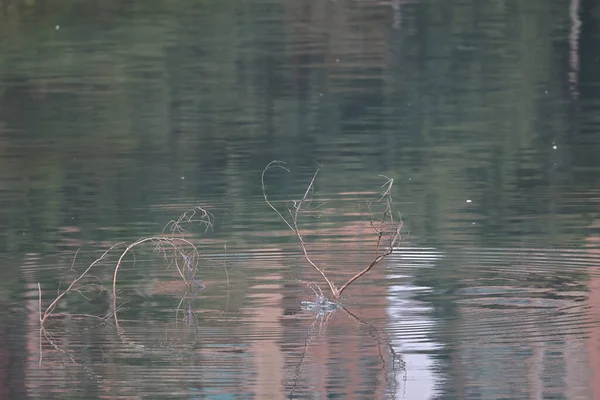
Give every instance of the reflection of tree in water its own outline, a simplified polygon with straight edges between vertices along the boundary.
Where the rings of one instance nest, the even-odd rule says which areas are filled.
[[[284,388],[289,392],[288,397],[293,398],[303,392],[316,390],[326,395],[331,395],[336,392],[336,388],[347,396],[352,396],[358,390],[363,390],[367,387],[372,387],[372,394],[387,395],[395,398],[400,383],[396,381],[402,372],[406,378],[405,364],[393,348],[390,340],[380,329],[360,318],[346,308],[337,303],[330,302],[324,296],[317,294],[314,300],[302,302],[303,309],[313,315],[313,320],[307,332],[303,347],[294,368],[292,377],[285,383]],[[368,330],[368,336],[374,341],[366,346],[353,346],[353,342],[360,341],[361,334],[353,330],[344,330],[341,337],[337,340],[332,338],[339,332],[327,332],[327,326],[334,313],[342,313],[354,322],[354,329],[364,327]],[[311,344],[316,341],[315,347],[320,347],[319,339],[334,339],[329,346],[334,347],[341,343],[345,352],[345,356],[340,354],[328,354],[328,360],[319,359],[318,354],[305,364],[310,353]],[[356,375],[351,375],[347,386],[340,383],[333,383],[338,380],[343,381],[349,376],[339,375],[336,370],[343,374],[345,368],[355,371]],[[314,386],[309,383],[314,380],[323,381],[324,387]],[[341,361],[348,356],[348,352],[359,357],[354,360]],[[319,361],[331,367],[323,370],[324,365],[314,365],[315,358]],[[377,363],[379,368],[372,365],[364,357]],[[376,352],[371,351],[374,344],[377,348]],[[316,376],[322,372],[326,376]],[[303,374],[303,370],[310,370]]]

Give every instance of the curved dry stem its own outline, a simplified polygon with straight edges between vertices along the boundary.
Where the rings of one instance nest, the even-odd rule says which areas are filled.
[[[121,329],[119,325],[117,301],[117,276],[123,260],[125,257],[131,250],[140,245],[147,242],[155,242],[160,247],[165,244],[170,247],[173,252],[174,261],[173,261],[183,281],[189,285],[188,279],[186,277],[183,269],[179,265],[177,260],[179,256],[183,258],[189,257],[188,254],[183,251],[183,246],[189,246],[192,250],[192,254],[195,260],[199,254],[197,249],[189,240],[182,238],[174,238],[162,236],[154,236],[140,239],[130,244],[121,254],[118,260],[113,273],[113,288],[112,292],[113,302],[113,315],[117,329],[120,331]],[[166,250],[162,249],[164,253]]]
[[[267,171],[272,168],[281,168],[287,172],[291,171],[285,167],[284,168],[285,162],[274,160],[269,163],[262,172],[261,177],[262,191],[264,199],[268,206],[276,212],[277,214],[292,231],[296,231],[292,226],[276,207],[273,206],[273,205],[268,199],[266,191],[266,187],[264,178]]]

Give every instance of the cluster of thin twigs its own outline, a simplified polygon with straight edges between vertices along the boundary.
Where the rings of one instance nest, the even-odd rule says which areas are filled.
[[[394,180],[385,176],[386,182],[382,185],[383,191],[380,198],[374,202],[366,203],[371,214],[374,203],[382,204],[384,208],[381,218],[376,221],[372,216],[369,224],[377,238],[375,254],[370,264],[352,277],[338,288],[335,284],[326,274],[324,270],[312,261],[298,223],[299,215],[308,211],[307,206],[310,202],[310,196],[313,192],[316,178],[320,170],[320,166],[315,171],[301,199],[286,201],[287,217],[272,204],[267,195],[265,180],[265,173],[273,168],[280,168],[290,173],[284,162],[275,160],[269,163],[262,172],[261,181],[263,197],[268,206],[273,209],[290,230],[294,232],[301,246],[305,260],[320,274],[329,287],[334,300],[338,301],[345,290],[353,283],[367,273],[376,265],[393,252],[401,240],[403,222],[399,214],[396,220],[392,207],[392,188]]]
[[[84,291],[94,286],[101,291],[106,291],[99,278],[90,276],[92,269],[105,260],[116,249],[126,245],[125,249],[120,252],[117,262],[113,269],[112,290],[112,308],[110,313],[103,317],[85,314],[81,316],[96,318],[105,321],[112,317],[120,335],[122,331],[119,326],[118,310],[119,310],[117,291],[118,274],[127,256],[134,253],[135,249],[144,244],[153,244],[155,251],[161,253],[168,264],[167,268],[174,266],[182,280],[190,288],[197,285],[198,291],[205,288],[195,277],[200,255],[196,246],[189,240],[185,238],[186,231],[182,225],[187,224],[198,224],[207,231],[213,228],[214,215],[200,206],[183,213],[177,220],[170,221],[164,228],[161,235],[142,238],[128,244],[121,242],[112,246],[78,274],[75,269],[76,254],[70,269],[61,282],[57,295],[44,310],[42,303],[42,291],[41,286],[38,282],[38,297],[40,332],[40,338],[44,337],[53,347],[58,348],[48,333],[45,326],[49,318],[63,315],[55,312],[60,301],[70,294],[77,294],[87,299]],[[61,291],[61,286],[66,277],[72,273],[77,275],[72,281],[67,288]],[[42,360],[41,341],[40,339],[40,365]]]

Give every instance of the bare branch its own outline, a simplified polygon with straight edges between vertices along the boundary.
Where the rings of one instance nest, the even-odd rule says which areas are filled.
[[[268,199],[266,191],[266,187],[264,178],[267,171],[271,168],[281,168],[288,172],[290,172],[282,161],[272,161],[264,169],[261,176],[262,190],[265,201],[271,209],[273,209],[286,224],[296,235],[301,245],[305,260],[320,274],[329,286],[334,298],[338,298],[338,290],[333,282],[329,280],[324,271],[313,262],[310,257],[305,243],[298,226],[298,214],[303,211],[304,204],[308,201],[309,195],[314,189],[314,184],[317,176],[320,170],[320,165],[313,175],[309,184],[301,200],[292,200],[293,207],[288,207],[288,212],[290,216],[291,224],[281,213]]]
[[[321,275],[328,285],[334,297],[337,298],[339,294],[338,290],[333,282],[329,280],[324,271],[315,264],[310,258],[307,250],[306,245],[299,231],[296,219],[293,219],[294,227],[294,231],[301,245],[304,257],[309,264]]]
[[[394,180],[382,175],[388,180],[381,186],[385,189],[378,202],[385,201],[385,209],[381,220],[378,229],[371,220],[371,226],[377,235],[377,239],[375,257],[369,265],[351,278],[339,289],[338,296],[340,296],[344,290],[354,282],[367,273],[377,264],[394,251],[394,247],[398,244],[401,239],[401,233],[404,222],[400,219],[399,223],[395,225],[393,216],[392,205],[392,200],[391,191]],[[385,247],[381,250],[382,245]],[[369,210],[371,205],[369,202]],[[387,243],[382,243],[383,240]]]
[[[313,192],[316,178],[320,170],[320,165],[313,175],[309,184],[306,189],[303,197],[299,200],[288,200],[287,205],[289,218],[285,217],[269,200],[266,193],[265,174],[270,168],[280,168],[290,172],[282,161],[273,161],[264,168],[261,176],[262,190],[265,201],[277,214],[295,234],[301,246],[305,260],[321,275],[330,288],[334,299],[338,300],[345,289],[368,272],[377,264],[394,251],[394,248],[401,239],[402,219],[397,225],[394,219],[394,214],[392,208],[392,197],[391,193],[394,180],[384,175],[380,175],[387,180],[382,186],[382,193],[377,203],[384,203],[384,212],[377,224],[371,216],[369,225],[377,236],[375,256],[369,265],[351,278],[338,290],[334,283],[328,278],[324,271],[312,261],[309,255],[306,244],[300,231],[298,223],[299,213],[306,211],[306,204],[310,202],[309,194]],[[366,203],[372,216],[372,202]]]

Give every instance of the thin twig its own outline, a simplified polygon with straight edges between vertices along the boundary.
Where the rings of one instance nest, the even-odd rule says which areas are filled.
[[[203,208],[198,206],[187,211],[180,215],[177,220],[171,220],[163,228],[162,232],[163,236],[168,229],[173,234],[177,234],[182,235],[188,232],[182,227],[183,223],[189,224],[193,223],[197,223],[200,225],[205,227],[205,234],[209,229],[213,229],[214,215],[210,212]],[[198,210],[202,214],[198,217],[196,217]]]
[[[73,280],[69,286],[53,300],[40,317],[40,325],[43,326],[46,320],[50,314],[52,314],[58,303],[62,298],[72,290],[77,290],[73,288],[80,280],[84,278],[91,269],[98,263],[104,259],[111,250],[123,243],[117,243],[104,252],[104,253],[87,267],[84,272],[80,274],[77,278]],[[41,297],[41,289],[39,289],[40,295]],[[41,305],[41,298],[40,303]]]
[[[398,226],[395,235],[387,249],[382,254],[378,254],[381,236],[379,236],[377,243],[377,254],[373,261],[364,269],[355,275],[344,284],[340,289],[338,295],[341,295],[344,290],[350,285],[362,276],[368,272],[378,263],[393,252],[395,248],[393,248],[400,236],[400,234],[403,224],[402,220]]]
[[[60,290],[64,281],[69,274],[73,271],[75,271],[74,268],[75,262],[77,257],[80,250],[79,248],[78,248],[73,258],[72,263],[70,268],[67,272],[63,277],[59,283],[57,290],[57,295],[61,294],[60,293]]]

